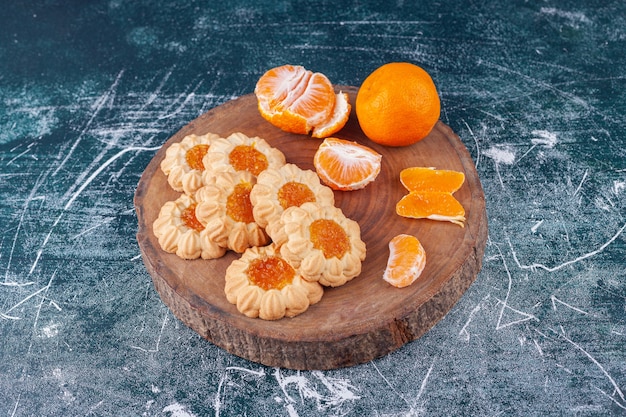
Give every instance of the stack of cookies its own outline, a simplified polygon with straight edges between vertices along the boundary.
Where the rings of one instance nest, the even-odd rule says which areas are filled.
[[[235,133],[225,138],[209,133],[203,135],[190,135],[167,149],[161,168],[172,188],[181,193],[180,197],[163,205],[152,229],[163,250],[185,259],[216,259],[231,251],[243,254],[226,269],[225,297],[244,315],[269,320],[292,317],[302,313],[321,299],[324,287],[342,285],[359,275],[366,252],[365,243],[361,240],[359,224],[344,215],[340,208],[334,206],[334,191],[321,183],[316,173],[286,162],[284,154],[261,138]]]

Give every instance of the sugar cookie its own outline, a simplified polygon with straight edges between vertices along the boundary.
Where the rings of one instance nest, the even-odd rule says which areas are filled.
[[[250,199],[253,206],[253,215],[257,223],[266,230],[267,234],[272,237],[274,233],[274,228],[278,226],[281,214],[288,208],[292,206],[299,206],[307,202],[316,202],[322,205],[334,206],[334,194],[330,188],[321,184],[320,180],[316,173],[310,170],[303,170],[293,164],[286,164],[277,169],[269,168],[260,173],[250,195]]]
[[[280,218],[281,227],[277,229],[274,238],[275,243],[281,247],[280,253],[291,265],[298,269],[304,279],[311,281],[316,281],[325,286],[341,286],[361,273],[361,266],[366,254],[366,246],[360,236],[360,228],[357,222],[347,218],[339,208],[332,206],[323,206],[318,203],[309,202],[297,207],[291,207],[284,211]]]
[[[245,170],[236,173],[228,172],[220,172],[211,177],[207,177],[207,184],[196,191],[195,197],[198,202],[195,213],[198,220],[206,229],[210,238],[221,246],[241,253],[250,246],[263,246],[270,242],[264,230],[254,220],[249,194],[255,182],[254,176]]]
[[[218,172],[233,172],[246,171],[256,176],[264,170],[268,168],[278,168],[285,164],[285,155],[279,150],[270,146],[264,139],[257,137],[249,137],[242,133],[238,132],[232,134],[226,138],[221,138],[212,143],[210,149],[204,157],[203,162],[207,169],[205,176],[211,176]]]
[[[282,258],[276,245],[272,244],[264,247],[253,247],[246,250],[239,259],[233,261],[227,269],[225,276],[225,293],[229,302],[236,305],[238,310],[244,315],[254,318],[259,317],[266,320],[276,320],[285,317],[293,317],[306,311],[310,305],[317,303],[323,295],[323,288],[317,283],[304,280],[288,262]]]
[[[159,215],[153,223],[153,231],[162,249],[169,253],[173,253],[184,259],[194,259],[200,257],[207,259],[219,258],[224,255],[225,249],[212,240],[203,226],[197,219],[195,215],[196,201],[190,196],[183,194],[174,201],[168,201],[161,207]]]
[[[212,133],[208,133],[200,136],[193,134],[186,136],[179,142],[173,143],[167,148],[165,156],[160,165],[161,169],[167,177],[169,185],[176,191],[192,194],[203,185],[202,180],[202,174],[205,170],[203,159],[214,141],[218,139],[218,135]]]

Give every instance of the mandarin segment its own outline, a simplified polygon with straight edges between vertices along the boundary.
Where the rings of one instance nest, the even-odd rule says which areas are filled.
[[[334,134],[343,128],[347,122],[352,108],[349,102],[348,94],[343,92],[336,93],[336,99],[334,108],[330,118],[323,124],[314,127],[311,136],[315,138],[325,138]]]
[[[336,98],[332,85],[326,76],[320,73],[314,73],[301,66],[286,65],[273,68],[264,73],[257,82],[255,89],[261,115],[272,124],[291,133],[308,134],[315,125],[323,123],[330,118],[334,107]]]
[[[420,242],[415,236],[404,234],[400,234],[391,239],[389,243],[389,256],[386,268],[383,275],[383,280],[398,288],[404,288],[414,283],[424,270],[426,263],[426,254],[424,249]]]
[[[347,191],[361,189],[376,179],[380,172],[382,155],[370,148],[355,142],[337,138],[326,138],[320,145],[314,156],[314,165],[318,175],[323,182],[333,189]]]
[[[268,106],[275,107],[285,101],[290,92],[293,96],[301,95],[307,85],[312,73],[301,66],[287,65],[283,65],[270,69],[264,73],[256,83],[255,92],[260,101],[267,102]]]
[[[465,212],[463,207],[460,203],[452,194],[461,187],[465,179],[465,173],[451,170],[440,170],[429,167],[412,167],[401,170],[400,175],[400,180],[404,187],[409,190],[409,194],[403,197],[396,205],[396,213],[404,217],[415,218],[425,218],[442,221],[449,221],[463,227],[465,220]]]
[[[304,91],[299,96],[295,94],[292,102],[281,103],[284,108],[304,117],[312,128],[323,123],[329,119],[335,106],[336,98],[333,87],[330,81],[324,74],[318,73],[313,73],[310,78]]]
[[[465,216],[465,211],[463,207],[454,197],[451,193],[443,192],[410,192],[401,199],[396,205],[396,213],[401,216],[411,218],[419,219],[424,218],[441,221],[449,221],[464,228]]]
[[[459,171],[437,169],[430,167],[411,167],[402,170],[400,173],[400,180],[403,186],[409,191],[436,191],[453,193],[461,187],[465,179],[464,173]]]

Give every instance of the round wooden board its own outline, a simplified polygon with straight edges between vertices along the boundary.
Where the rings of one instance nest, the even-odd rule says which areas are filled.
[[[182,322],[213,343],[238,356],[267,365],[296,369],[332,369],[363,363],[384,355],[421,336],[447,313],[472,283],[481,267],[487,235],[487,220],[483,190],[470,155],[456,134],[440,120],[427,138],[410,147],[394,148],[380,146],[368,140],[359,128],[354,109],[346,126],[334,136],[359,142],[371,147],[383,155],[381,172],[375,181],[362,190],[347,192],[335,192],[336,204],[346,215],[360,224],[362,237],[368,248],[361,275],[341,287],[326,289],[322,300],[297,317],[271,321],[247,318],[225,299],[224,274],[227,267],[238,255],[230,252],[218,260],[184,260],[163,251],[153,233],[152,225],[165,201],[176,199],[179,194],[170,188],[159,166],[167,147],[192,133],[214,132],[224,137],[235,132],[263,138],[284,153],[288,162],[313,171],[313,156],[321,140],[284,132],[266,122],[258,113],[255,95],[250,94],[228,102],[205,113],[184,127],[165,143],[147,167],[140,180],[134,197],[139,223],[137,238],[144,262],[163,301]],[[410,166],[426,166],[465,172],[466,182],[454,195],[465,208],[467,220],[464,228],[448,222],[402,218],[395,213],[395,204],[406,192],[399,180],[399,171]],[[388,241],[400,233],[412,234],[420,240],[427,254],[427,264],[420,278],[409,287],[398,289],[381,280],[389,256]],[[337,86],[350,94],[350,102],[355,103],[356,87]]]

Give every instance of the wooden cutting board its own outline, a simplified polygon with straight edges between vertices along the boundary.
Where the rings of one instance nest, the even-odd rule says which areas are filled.
[[[138,241],[145,265],[162,300],[181,321],[214,344],[238,356],[267,365],[296,369],[331,369],[363,363],[384,355],[421,336],[447,313],[472,283],[481,267],[487,235],[487,220],[483,190],[471,157],[457,135],[440,120],[427,138],[410,147],[394,148],[380,146],[368,140],[361,131],[353,110],[347,125],[334,136],[359,142],[371,147],[383,155],[381,172],[375,181],[362,190],[335,193],[336,204],[347,216],[360,224],[362,237],[368,248],[360,276],[340,287],[326,289],[322,300],[297,317],[271,321],[247,318],[225,299],[224,274],[227,267],[238,255],[231,252],[217,260],[184,260],[163,251],[153,233],[152,224],[164,202],[178,198],[179,194],[171,189],[159,166],[169,145],[192,133],[201,134],[213,132],[225,137],[235,131],[263,138],[284,153],[288,162],[313,171],[313,156],[321,140],[284,132],[266,122],[258,113],[255,95],[250,94],[228,102],[205,113],[184,127],[165,143],[148,165],[139,182],[134,200],[138,218]],[[426,166],[465,172],[466,182],[454,195],[465,208],[467,220],[464,228],[448,222],[408,219],[395,215],[395,204],[406,192],[399,180],[399,171],[410,166]],[[389,256],[388,243],[391,238],[400,233],[415,234],[426,250],[427,264],[420,278],[409,287],[398,289],[381,280]],[[351,103],[355,102],[357,88],[339,85],[338,88],[349,93]]]

